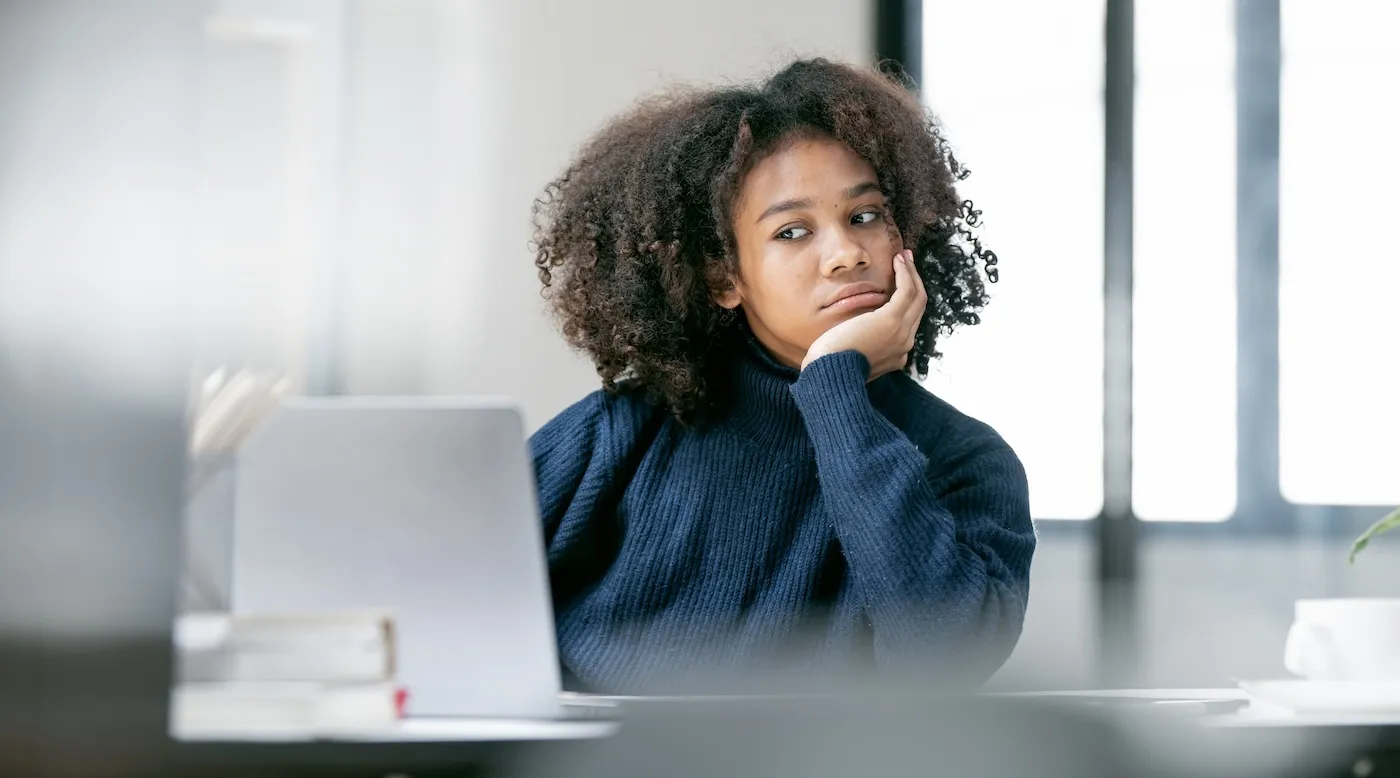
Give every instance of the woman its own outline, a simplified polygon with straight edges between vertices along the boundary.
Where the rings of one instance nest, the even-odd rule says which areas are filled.
[[[1035,540],[1022,465],[997,433],[926,392],[909,374],[925,375],[939,337],[976,320],[997,260],[972,233],[979,215],[954,189],[965,173],[915,96],[877,72],[810,59],[795,62],[759,86],[668,93],[640,104],[599,132],[536,204],[536,265],[567,340],[593,358],[604,387],[555,417],[532,438],[561,654],[569,686],[598,691],[655,690],[688,675],[869,665],[949,673],[979,683],[1004,663],[1021,631]]]

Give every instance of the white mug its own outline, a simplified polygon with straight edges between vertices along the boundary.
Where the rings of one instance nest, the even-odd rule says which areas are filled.
[[[1400,680],[1400,599],[1377,599],[1332,599],[1300,600],[1295,603],[1295,620],[1290,629],[1285,647],[1284,665],[1291,673],[1313,680]]]

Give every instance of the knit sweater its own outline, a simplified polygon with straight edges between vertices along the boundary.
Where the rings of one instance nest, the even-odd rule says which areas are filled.
[[[824,356],[800,372],[775,363],[754,343],[719,385],[725,408],[702,425],[680,425],[666,409],[633,394],[595,392],[558,415],[531,438],[565,686],[600,692],[656,691],[684,673],[741,671],[764,667],[899,666],[950,672],[978,684],[1003,664],[1019,636],[1027,604],[1029,571],[1035,544],[1025,473],[1014,452],[990,427],[955,410],[900,372],[867,383],[869,362],[856,350]]]

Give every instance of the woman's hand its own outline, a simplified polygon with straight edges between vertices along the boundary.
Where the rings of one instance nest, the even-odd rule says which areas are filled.
[[[848,350],[857,350],[867,358],[871,367],[868,381],[903,368],[914,345],[916,334],[923,319],[928,296],[913,264],[911,250],[904,250],[894,257],[896,289],[888,302],[879,308],[856,316],[833,327],[812,343],[801,365],[805,368],[820,357]]]

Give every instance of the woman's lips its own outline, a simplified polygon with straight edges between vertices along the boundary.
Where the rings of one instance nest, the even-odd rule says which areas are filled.
[[[861,291],[840,298],[825,307],[828,311],[845,312],[879,308],[889,301],[889,297],[886,293],[875,291]]]

